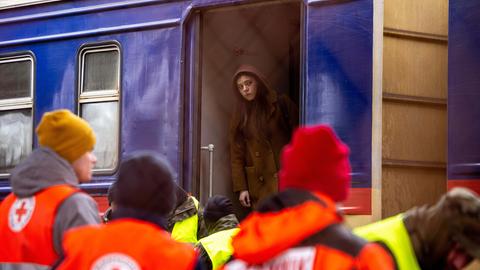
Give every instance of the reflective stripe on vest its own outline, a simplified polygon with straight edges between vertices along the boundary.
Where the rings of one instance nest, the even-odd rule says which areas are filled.
[[[197,199],[192,196],[188,197],[193,199],[195,207],[197,210],[196,214],[182,221],[176,222],[173,228],[171,235],[173,239],[180,242],[189,243],[193,243],[193,244],[197,243],[198,219],[198,215],[199,203]]]
[[[382,242],[389,248],[394,255],[400,270],[420,270],[411,242],[403,221],[403,213],[395,216],[367,225],[353,229],[355,234],[368,240],[374,242]]]
[[[65,254],[64,259],[58,266],[57,270],[74,269],[129,269],[133,270],[148,269],[172,269],[185,270],[194,268],[196,261],[196,253],[191,245],[179,243],[171,239],[169,234],[156,225],[147,222],[129,218],[114,220],[105,225],[89,226],[82,227],[71,230],[66,233],[62,244],[63,244]]]
[[[205,250],[209,256],[212,263],[212,268],[216,269],[221,266],[230,258],[233,253],[233,248],[231,243],[234,236],[239,232],[240,228],[232,228],[234,229],[225,230],[212,234],[199,240]]]
[[[57,209],[65,199],[77,191],[76,188],[66,185],[59,185],[44,189],[31,197],[23,198],[18,198],[11,192],[0,205],[0,262],[21,263],[32,263],[40,265],[52,265],[58,257],[53,245],[53,228]]]
[[[259,265],[250,265],[244,261],[240,260],[234,260],[225,265],[224,270],[245,270],[249,269],[256,270],[286,269],[315,269],[316,247],[301,247],[290,249],[280,254],[276,257],[269,261],[263,264]]]

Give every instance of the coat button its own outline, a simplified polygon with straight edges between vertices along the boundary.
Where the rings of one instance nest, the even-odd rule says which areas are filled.
[[[264,180],[263,176],[261,176],[258,178],[260,182],[264,182]]]

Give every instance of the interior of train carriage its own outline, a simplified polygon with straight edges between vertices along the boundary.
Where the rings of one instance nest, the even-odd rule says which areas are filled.
[[[201,202],[205,203],[210,193],[226,195],[232,199],[236,211],[242,219],[245,213],[239,203],[237,195],[232,193],[232,188],[228,136],[229,122],[235,106],[235,98],[232,86],[232,76],[240,64],[249,64],[254,66],[262,72],[274,89],[279,93],[288,95],[297,105],[299,104],[300,72],[301,2],[279,2],[274,3],[261,3],[212,9],[203,11],[198,14],[196,29],[200,33],[196,42],[198,46],[195,63],[199,63],[196,76],[196,89],[201,97],[199,127],[200,131],[198,161],[194,178],[200,181],[194,181],[192,189],[193,193],[200,197]],[[210,153],[207,149],[211,143],[214,147],[213,154],[212,171],[210,167]],[[209,182],[213,172],[211,191]]]

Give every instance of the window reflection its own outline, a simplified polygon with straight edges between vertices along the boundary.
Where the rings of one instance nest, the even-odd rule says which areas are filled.
[[[30,60],[23,60],[25,61],[9,62],[0,63],[0,100],[7,99],[26,97],[31,97],[31,85],[32,81],[31,77],[32,63]]]
[[[5,175],[9,173],[17,165],[30,154],[32,150],[33,130],[33,124],[32,120],[33,110],[33,89],[34,65],[33,56],[29,54],[19,54],[19,55],[0,57],[0,158],[0,174]]]
[[[119,135],[117,131],[119,130],[118,107],[118,102],[104,102],[102,103],[90,103],[82,105],[82,117],[91,125],[95,132],[97,140],[94,153],[97,158],[97,163],[95,167],[97,169],[114,169],[117,163],[118,157],[117,151],[118,145],[118,139]]]
[[[90,91],[111,90],[118,89],[118,77],[119,75],[117,71],[118,69],[118,51],[108,51],[104,52],[87,53],[85,56],[85,62],[84,87],[83,91]]]
[[[21,161],[30,154],[32,147],[32,122],[31,109],[27,109],[23,110],[5,111],[0,112],[0,173],[7,173]]]

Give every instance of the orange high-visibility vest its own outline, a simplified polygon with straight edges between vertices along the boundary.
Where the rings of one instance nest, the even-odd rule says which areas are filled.
[[[196,253],[191,245],[180,243],[172,240],[169,234],[157,226],[151,223],[129,218],[115,220],[105,225],[91,226],[86,226],[74,229],[66,233],[63,242],[64,253],[65,257],[58,267],[59,270],[70,269],[115,269],[116,266],[119,269],[194,269],[196,261]]]
[[[336,214],[336,207],[333,201],[319,193],[316,195],[322,202],[309,201],[277,212],[263,213],[253,213],[240,224],[240,229],[245,223],[258,224],[269,224],[267,229],[259,227],[258,231],[266,230],[259,240],[256,232],[250,233],[241,230],[233,240],[234,254],[235,259],[228,263],[223,269],[231,270],[253,269],[257,270],[286,269],[360,269],[364,270],[371,269],[382,269],[386,270],[395,269],[395,263],[386,250],[376,244],[369,243],[352,235],[350,231],[343,229],[341,223],[342,217]],[[265,249],[257,248],[266,243]],[[301,245],[305,241],[310,244]],[[295,223],[290,222],[295,219]],[[275,245],[267,243],[276,243]]]
[[[53,228],[55,220],[55,216],[58,208],[66,198],[78,191],[76,188],[66,185],[57,185],[45,189],[35,194],[34,196],[25,198],[18,198],[11,192],[0,205],[0,263],[31,263],[48,266],[53,264],[58,258],[53,242]]]

